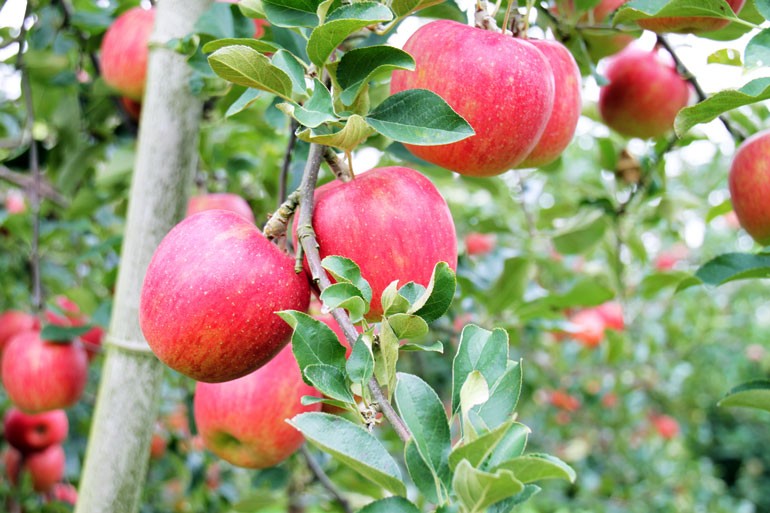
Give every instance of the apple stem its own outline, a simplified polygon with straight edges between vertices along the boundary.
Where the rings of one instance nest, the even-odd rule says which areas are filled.
[[[333,497],[343,510],[346,513],[352,513],[351,507],[347,500],[343,497],[318,463],[313,457],[306,444],[304,444],[299,448],[306,461],[308,467],[311,471],[316,479]]]
[[[330,147],[326,147],[323,155],[324,159],[337,179],[345,183],[352,181],[355,177],[350,166],[343,161]]]
[[[312,225],[312,217],[314,206],[314,194],[320,168],[326,148],[322,145],[313,143],[310,148],[300,187],[300,210],[297,231],[297,238],[306,256],[313,280],[321,292],[332,284],[322,265],[319,250],[319,246]],[[374,399],[378,404],[383,414],[390,423],[402,441],[406,442],[411,438],[411,434],[407,426],[395,411],[383,392],[377,381],[374,377],[367,383]],[[344,333],[352,348],[358,338],[358,333],[345,310],[337,308],[330,312]]]
[[[706,100],[707,96],[696,78],[687,68],[678,56],[673,48],[664,36],[659,34],[657,37],[657,45],[665,50],[673,59],[677,70],[680,75],[693,86],[698,98],[699,103]],[[720,115],[718,118],[736,142],[740,143],[748,137],[736,128],[732,124],[724,115]]]

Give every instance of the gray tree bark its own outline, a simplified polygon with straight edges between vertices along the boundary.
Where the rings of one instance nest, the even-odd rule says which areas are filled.
[[[164,47],[164,42],[190,34],[196,21],[213,0],[161,0],[157,6],[156,24],[152,37],[147,83],[141,116],[137,154],[132,183],[115,300],[106,347],[106,354],[76,508],[77,513],[133,513],[137,511],[148,465],[150,441],[158,412],[163,366],[150,351],[139,327],[138,311],[141,288],[147,267],[155,249],[163,237],[182,216],[197,162],[197,145],[202,103],[192,95],[189,86],[190,73],[184,57]]]

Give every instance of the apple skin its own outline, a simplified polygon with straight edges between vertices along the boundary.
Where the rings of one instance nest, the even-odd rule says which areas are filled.
[[[78,327],[87,324],[89,321],[88,317],[82,313],[78,305],[66,296],[61,295],[54,297],[54,302],[56,306],[60,311],[46,310],[45,315],[46,321],[53,325],[65,327]],[[79,337],[85,343],[84,346],[88,355],[89,363],[99,353],[103,340],[104,331],[102,327],[98,326],[94,326]]]
[[[663,439],[668,440],[675,438],[679,433],[680,430],[678,422],[673,418],[667,415],[659,414],[661,415],[653,415],[650,417],[650,421],[653,425],[658,433]]]
[[[504,172],[520,164],[534,148],[544,131],[554,103],[554,82],[549,63],[540,51],[527,41],[447,20],[438,20],[425,25],[415,32],[405,44],[404,50],[414,57],[416,64],[415,71],[394,71],[391,83],[391,95],[412,88],[428,89],[439,95],[474,128],[475,135],[455,143],[433,146],[404,145],[415,155],[429,162],[464,175],[475,176],[493,176]]]
[[[267,240],[256,226],[238,214],[223,210],[208,210],[186,218],[169,232],[159,245],[148,267],[141,294],[139,318],[141,328],[152,350],[166,365],[198,381],[213,382],[229,381],[250,373],[265,364],[281,350],[289,340],[292,330],[275,312],[289,309],[307,311],[310,294],[308,279],[304,272],[296,273],[293,259]]]
[[[578,312],[569,318],[569,322],[577,326],[577,330],[571,333],[571,337],[579,341],[587,347],[592,348],[598,346],[604,338],[604,332],[606,325],[604,318],[594,309],[586,309]]]
[[[765,130],[754,135],[745,140],[735,153],[731,166],[728,180],[733,208],[740,224],[758,243],[764,246],[770,245],[770,182],[770,130]]]
[[[6,211],[10,214],[23,214],[27,209],[25,197],[21,191],[14,189],[12,189],[7,192],[4,203]]]
[[[60,409],[32,415],[26,414],[18,409],[12,407],[6,413],[4,420],[4,437],[12,447],[24,454],[42,450],[52,445],[61,443],[67,438],[69,425],[67,416],[64,410]]]
[[[305,395],[320,397],[319,392],[303,382],[298,365],[288,345],[263,367],[244,377],[229,382],[213,384],[201,383],[196,384],[194,403],[194,417],[198,430],[202,436],[206,447],[220,457],[235,465],[248,468],[265,468],[273,466],[286,459],[301,446],[304,440],[302,434],[285,421],[301,413],[321,410],[321,404],[303,406],[299,400]]]
[[[696,16],[694,17],[655,17],[637,21],[638,25],[643,28],[658,33],[686,33],[697,34],[719,30],[729,24],[729,20],[719,18],[702,16]],[[747,0],[726,0],[734,13],[739,13]]]
[[[13,338],[6,347],[2,357],[2,382],[11,401],[20,409],[27,413],[37,413],[71,406],[78,401],[86,385],[88,376],[88,360],[86,352],[82,345],[77,339],[69,343],[56,343],[44,341],[36,331],[28,331],[20,334]]]
[[[596,307],[595,311],[601,316],[604,321],[606,329],[611,329],[617,331],[623,331],[625,328],[623,309],[620,303],[612,301],[603,304]]]
[[[530,39],[529,42],[537,48],[547,59],[552,69],[554,77],[554,98],[553,107],[545,129],[535,146],[524,160],[515,167],[522,168],[530,168],[544,166],[556,160],[571,142],[574,135],[581,112],[582,103],[581,94],[581,78],[580,71],[574,58],[567,48],[559,42],[550,40],[538,40]]]
[[[39,329],[39,321],[33,315],[23,312],[15,310],[10,310],[0,314],[0,354],[12,337],[22,332]]]
[[[188,202],[186,216],[187,217],[202,211],[217,209],[228,210],[239,214],[254,224],[255,219],[251,208],[244,198],[236,194],[224,193],[210,193],[191,197]]]
[[[116,18],[105,34],[101,46],[101,73],[105,82],[122,95],[132,100],[141,101],[145,86],[149,50],[148,45],[155,19],[155,10],[136,7],[126,11]]]
[[[401,287],[410,280],[427,287],[436,263],[444,261],[454,270],[457,265],[457,242],[453,219],[445,201],[432,182],[415,170],[403,167],[374,168],[358,175],[350,182],[333,181],[318,188],[315,193],[315,206],[312,222],[320,248],[321,259],[332,254],[349,258],[357,263],[363,276],[369,283],[373,292],[370,310],[366,316],[370,320],[377,320],[382,315],[381,296],[386,287],[396,279]],[[295,216],[294,228],[295,240],[299,215]]]
[[[140,102],[127,97],[121,97],[120,102],[122,106],[129,118],[136,122],[140,120],[142,104]]]
[[[42,451],[31,453],[25,456],[15,449],[9,449],[5,457],[6,472],[9,480],[13,486],[18,485],[20,473],[25,470],[29,472],[34,490],[41,493],[48,492],[57,482],[61,481],[64,475],[66,457],[63,447],[56,443]]]
[[[600,88],[599,112],[605,124],[619,133],[628,137],[651,138],[661,136],[671,130],[677,113],[689,103],[691,87],[677,72],[673,63],[663,62],[656,51],[646,51],[629,47],[610,59],[605,74],[610,83]]]
[[[55,483],[50,491],[51,500],[70,504],[75,507],[78,495],[77,490],[72,484],[66,483]]]
[[[482,255],[487,254],[494,250],[496,243],[496,238],[493,234],[489,234],[474,232],[466,234],[465,240],[466,252],[469,255]]]

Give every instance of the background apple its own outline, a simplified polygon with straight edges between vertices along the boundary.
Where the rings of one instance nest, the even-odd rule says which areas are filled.
[[[496,243],[496,238],[494,234],[487,234],[475,232],[471,232],[466,235],[465,239],[466,253],[469,255],[481,255],[489,253],[494,250]]]
[[[45,317],[48,322],[53,325],[67,327],[78,327],[86,325],[89,321],[89,317],[82,313],[78,305],[66,296],[60,295],[54,298],[54,302],[55,308],[50,308],[45,311]],[[87,351],[89,362],[100,352],[103,339],[104,331],[101,326],[94,326],[79,337],[84,343],[84,347]]]
[[[25,212],[27,207],[24,194],[19,189],[12,189],[7,191],[4,202],[5,209],[10,214],[21,214]]]
[[[289,340],[292,328],[273,312],[289,309],[306,311],[309,301],[310,291],[306,274],[295,272],[293,259],[267,240],[255,225],[238,214],[222,210],[207,210],[187,218],[171,230],[159,245],[148,267],[142,290],[139,315],[141,328],[155,355],[170,367],[199,381],[215,382],[228,381],[252,372],[269,361]]]
[[[10,445],[24,454],[42,450],[54,444],[61,444],[67,437],[69,425],[65,410],[59,409],[37,414],[26,414],[18,409],[13,407],[6,412],[3,423],[4,429],[3,435]]]
[[[220,457],[235,465],[250,468],[264,468],[276,465],[290,456],[303,442],[303,436],[285,421],[300,413],[321,410],[321,404],[303,406],[300,401],[303,395],[321,396],[316,390],[303,382],[298,365],[291,351],[291,347],[287,346],[279,354],[263,367],[249,375],[229,382],[213,384],[197,383],[194,401],[194,414],[196,425],[203,438],[206,447]]]
[[[718,30],[729,24],[729,20],[712,17],[699,16],[695,17],[655,17],[637,21],[640,27],[659,33],[687,33],[698,34]],[[747,0],[726,0],[734,13],[739,13],[746,1]]]
[[[148,53],[148,45],[155,18],[155,10],[136,7],[126,11],[115,19],[104,35],[101,46],[101,73],[105,82],[122,95],[132,100],[141,101],[144,91],[147,69]]]
[[[88,374],[87,369],[88,361],[86,351],[78,340],[67,343],[56,343],[42,340],[39,332],[30,331],[15,336],[6,347],[2,357],[2,382],[11,401],[22,410],[28,413],[37,413],[49,410],[69,407],[78,401],[86,385]]]
[[[650,421],[653,425],[660,436],[667,440],[674,438],[679,434],[679,423],[673,417],[662,414],[650,415]]]
[[[765,130],[754,135],[743,142],[736,152],[729,173],[729,187],[734,211],[741,225],[760,245],[770,245],[770,182],[770,130]]]
[[[64,475],[66,456],[64,450],[61,445],[55,444],[41,451],[31,453],[25,456],[17,450],[9,448],[5,458],[6,473],[11,484],[17,485],[24,471],[29,472],[34,490],[41,493],[48,492],[57,482],[61,481]]]
[[[595,310],[602,318],[605,324],[605,328],[620,331],[624,330],[625,324],[622,305],[618,302],[613,301],[611,302],[607,302],[596,307]]]
[[[605,74],[610,83],[600,88],[599,111],[605,123],[620,134],[631,137],[649,138],[662,136],[672,128],[677,113],[689,103],[691,87],[677,72],[673,62],[664,62],[657,51],[645,51],[630,46],[610,59]]]
[[[604,338],[604,332],[606,325],[604,318],[594,309],[586,309],[576,313],[569,318],[569,322],[577,327],[570,334],[571,337],[579,341],[588,347],[595,347],[599,345]]]
[[[436,165],[470,176],[492,176],[506,171],[520,164],[534,148],[544,131],[554,103],[554,87],[553,74],[543,54],[527,41],[447,20],[438,20],[423,26],[412,35],[403,48],[415,58],[416,71],[394,71],[391,83],[391,94],[414,88],[428,89],[440,95],[451,107],[468,121],[475,131],[475,135],[456,143],[434,146],[405,145],[415,155]]]
[[[359,265],[362,275],[372,287],[373,295],[368,319],[376,319],[382,314],[381,294],[392,281],[397,280],[403,285],[410,281],[425,285],[429,283],[435,264],[444,260],[455,270],[457,263],[457,245],[454,223],[446,202],[433,184],[419,172],[405,167],[375,168],[359,175],[350,182],[333,181],[318,188],[315,193],[316,206],[313,215],[313,224],[320,247],[321,257],[339,255],[352,259]],[[297,221],[295,215],[295,234]]]
[[[255,222],[254,216],[251,208],[244,198],[236,194],[224,193],[209,193],[191,197],[188,202],[186,216],[188,217],[201,211],[217,209],[228,210],[239,214],[251,222]]]
[[[10,310],[0,314],[0,354],[12,337],[22,332],[39,329],[39,322],[33,315],[23,312],[15,310]]]
[[[66,483],[55,483],[50,491],[51,500],[67,503],[73,506],[76,504],[78,495],[77,490],[72,484]]]
[[[590,57],[595,61],[616,53],[622,50],[638,37],[640,33],[617,32],[609,31],[604,28],[600,29],[593,29],[586,27],[581,30]],[[584,25],[595,26],[609,25],[608,17],[629,0],[601,0],[598,5],[584,13],[578,21]],[[559,4],[554,9],[556,13],[571,17],[574,13],[574,0],[568,0]]]

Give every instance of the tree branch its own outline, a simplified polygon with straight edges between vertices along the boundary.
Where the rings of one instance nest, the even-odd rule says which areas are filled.
[[[3,180],[28,190],[35,188],[35,183],[34,178],[26,174],[16,172],[0,164],[0,180]],[[50,200],[59,206],[66,207],[68,202],[47,180],[43,179],[38,190],[40,196]]]
[[[319,251],[319,246],[312,225],[312,217],[314,205],[314,193],[320,167],[325,150],[324,146],[317,144],[311,144],[300,187],[300,211],[297,232],[299,242],[303,249],[306,256],[313,280],[321,291],[330,286],[331,282],[322,266]],[[395,411],[385,396],[378,382],[373,377],[368,384],[370,390],[384,415],[394,428],[400,438],[406,442],[412,437],[407,426]],[[331,313],[343,331],[351,347],[358,338],[358,334],[348,315],[343,309],[336,308]]]
[[[290,126],[290,133],[282,165],[279,181],[279,209],[285,201],[287,197],[287,191],[288,177],[292,160],[292,154],[297,141],[296,132],[299,124],[292,118]]]
[[[347,500],[343,497],[318,463],[313,457],[306,445],[304,443],[300,449],[301,452],[304,457],[309,468],[317,480],[333,497],[339,504],[345,513],[352,513],[351,507]]]
[[[347,164],[339,158],[339,156],[335,153],[333,149],[327,146],[324,151],[324,159],[337,179],[343,182],[350,182],[354,177],[353,173]]]

